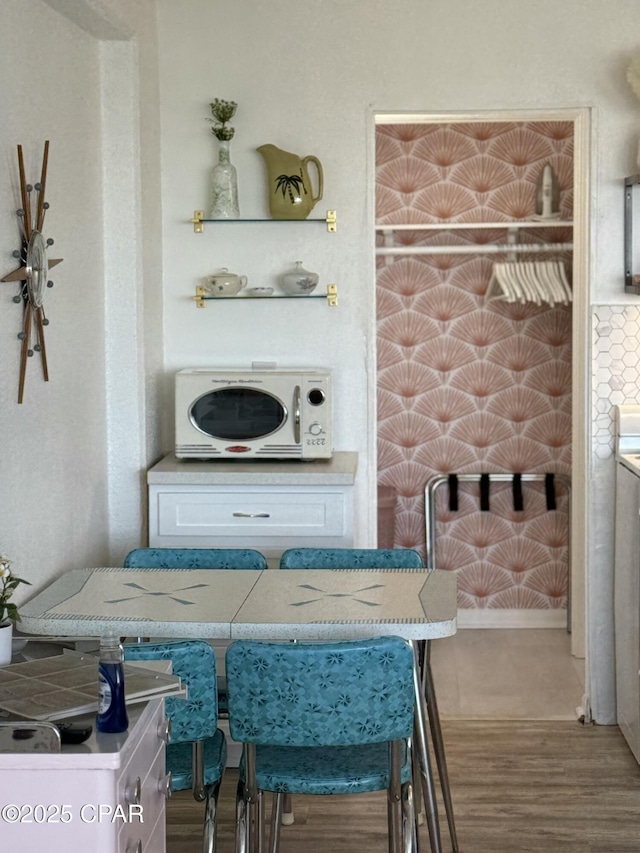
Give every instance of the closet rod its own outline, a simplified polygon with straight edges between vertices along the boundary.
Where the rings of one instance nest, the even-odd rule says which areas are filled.
[[[540,253],[550,253],[564,251],[571,251],[573,247],[573,242],[567,243],[557,243],[543,244],[539,243],[511,245],[507,244],[461,245],[457,246],[453,245],[398,247],[376,247],[376,255],[428,255],[451,254],[479,254],[519,252]]]
[[[432,223],[414,224],[410,223],[394,224],[376,224],[375,230],[381,232],[435,230],[443,230],[447,231],[454,230],[495,229],[522,229],[558,227],[573,227],[573,220],[540,220],[526,221],[522,220],[517,222],[467,222],[445,223]]]

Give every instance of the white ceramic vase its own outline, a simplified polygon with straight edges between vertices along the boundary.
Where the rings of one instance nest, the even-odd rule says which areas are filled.
[[[0,625],[0,666],[6,665],[11,663],[12,655],[12,645],[13,623],[10,622]]]
[[[237,172],[230,160],[229,140],[220,140],[218,144],[218,164],[213,167],[211,175],[211,202],[209,218],[214,219],[239,219],[239,212],[237,182]]]
[[[318,283],[319,279],[319,275],[303,268],[302,261],[295,261],[295,270],[285,273],[280,276],[280,282],[283,290],[290,295],[308,295],[314,290]]]

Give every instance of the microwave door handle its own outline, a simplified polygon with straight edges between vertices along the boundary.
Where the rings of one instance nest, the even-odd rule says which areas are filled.
[[[296,444],[301,444],[301,433],[300,429],[301,419],[301,415],[300,386],[296,386],[294,390],[294,398],[293,402],[294,410],[294,440]]]

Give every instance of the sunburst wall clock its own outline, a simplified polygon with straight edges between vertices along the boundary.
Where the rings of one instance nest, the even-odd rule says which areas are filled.
[[[47,259],[47,251],[54,241],[43,236],[45,213],[49,206],[45,199],[49,144],[48,139],[44,146],[40,182],[33,185],[26,183],[22,145],[17,146],[22,208],[16,210],[21,232],[21,248],[13,253],[20,263],[18,268],[2,278],[3,282],[20,282],[20,291],[13,301],[23,306],[23,316],[22,329],[18,335],[21,344],[18,404],[23,402],[27,363],[28,358],[39,352],[41,357],[44,382],[48,381],[49,377],[45,343],[44,328],[48,323],[44,308],[44,292],[46,287],[53,287],[53,282],[48,279],[48,271],[64,259]],[[31,347],[33,328],[35,341]]]

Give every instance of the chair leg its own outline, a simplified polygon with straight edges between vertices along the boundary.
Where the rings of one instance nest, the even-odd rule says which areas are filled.
[[[200,802],[205,800],[206,794],[204,779],[204,745],[203,741],[194,741],[192,744],[192,764],[193,786],[193,795],[196,800]]]
[[[236,834],[235,853],[248,853],[249,846],[249,830],[248,805],[246,797],[245,788],[243,782],[238,782],[236,797]]]
[[[294,817],[292,803],[292,795],[288,793],[285,793],[282,809],[282,814],[281,821],[282,825],[292,825],[294,822]]]
[[[270,842],[270,853],[277,853],[279,845],[282,817],[283,802],[286,796],[284,793],[274,793],[273,797],[271,821]]]
[[[454,815],[444,746],[433,676],[430,664],[430,644],[427,640],[424,662],[424,687],[430,728],[436,762],[441,785],[443,799],[453,853],[458,853],[458,846]]]
[[[258,853],[265,853],[265,797],[263,791],[259,790],[256,814],[257,828],[256,826],[257,844]]]
[[[390,766],[390,772],[389,785],[387,793],[388,829],[389,853],[403,853],[402,834],[402,808],[401,804],[402,794],[401,771],[401,742],[394,741],[389,744]]]
[[[424,816],[422,808],[422,801],[420,797],[415,795],[415,792],[419,792],[421,789],[419,763],[417,760],[412,762],[412,777],[414,797],[413,796],[416,824],[419,826],[424,824]],[[413,738],[409,742],[409,746],[412,756],[414,753],[412,742]]]
[[[401,797],[402,819],[402,827],[403,853],[418,853],[419,845],[413,788],[412,782],[407,782],[402,785]]]
[[[244,744],[243,753],[245,772],[245,796],[247,803],[248,853],[264,853],[264,801],[263,792],[257,787],[256,776],[256,751],[255,744]]]
[[[217,844],[217,809],[218,797],[221,784],[221,779],[215,783],[207,786],[206,791],[205,812],[203,838],[203,853],[215,853]]]

